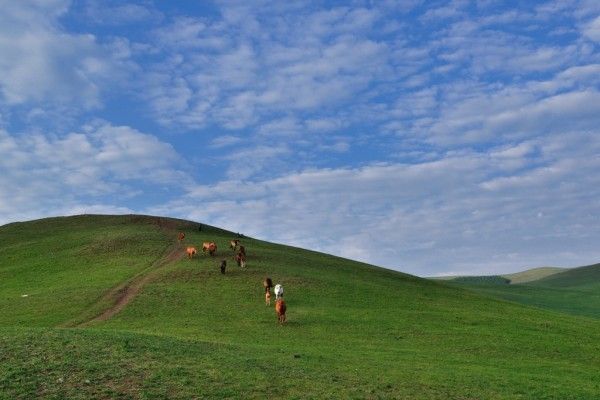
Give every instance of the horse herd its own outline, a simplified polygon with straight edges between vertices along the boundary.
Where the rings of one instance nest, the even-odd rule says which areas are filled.
[[[286,305],[283,299],[283,286],[280,284],[273,285],[271,278],[267,277],[263,282],[263,286],[265,290],[265,302],[266,306],[270,306],[271,300],[271,289],[273,289],[276,297],[275,305],[275,309],[279,323],[282,324],[286,321]],[[234,258],[238,266],[242,268],[246,268],[246,252],[245,248],[241,243],[239,239],[230,240],[230,248],[235,254]],[[217,246],[215,242],[204,242],[202,246],[202,252],[204,253],[208,252],[210,256],[214,256],[217,250]],[[186,249],[186,253],[190,261],[197,253],[196,248],[192,246],[188,246]],[[227,262],[224,258],[220,264],[220,269],[222,274],[225,274]],[[178,242],[181,243],[185,238],[185,233],[181,231],[178,235]]]

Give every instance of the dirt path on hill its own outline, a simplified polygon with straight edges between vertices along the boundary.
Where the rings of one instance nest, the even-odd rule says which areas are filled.
[[[144,286],[156,276],[160,272],[161,268],[184,257],[184,252],[180,244],[173,244],[167,248],[164,254],[155,261],[147,268],[142,271],[126,282],[112,289],[103,296],[98,303],[112,303],[112,306],[94,317],[85,321],[77,320],[65,323],[62,327],[85,327],[93,324],[97,322],[105,321],[118,313],[134,299]]]

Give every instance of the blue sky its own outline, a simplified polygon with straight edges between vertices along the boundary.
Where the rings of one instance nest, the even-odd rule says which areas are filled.
[[[261,1],[170,2],[0,1],[0,223],[58,215],[85,213],[143,213],[188,218],[268,240],[319,250],[420,275],[501,273],[542,265],[577,266],[600,261],[600,2],[591,0],[513,2],[495,1],[425,1],[271,2]]]

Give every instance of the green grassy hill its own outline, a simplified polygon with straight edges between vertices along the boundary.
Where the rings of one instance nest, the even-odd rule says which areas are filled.
[[[233,233],[186,221],[144,216],[77,216],[12,224],[0,227],[0,399],[61,398],[120,398],[124,399],[207,398],[513,399],[595,399],[600,393],[600,320],[546,311],[481,296],[468,290],[316,252],[246,238],[242,239],[248,253],[248,267],[244,271],[236,266],[227,245]],[[264,304],[262,281],[266,275],[285,286],[288,323],[278,327],[274,310]],[[185,245],[200,245],[205,240],[215,240],[219,247],[216,257],[201,254],[191,261],[184,257]],[[229,260],[227,273],[223,276],[217,267],[221,259]],[[176,232],[185,231],[185,243],[177,243]]]

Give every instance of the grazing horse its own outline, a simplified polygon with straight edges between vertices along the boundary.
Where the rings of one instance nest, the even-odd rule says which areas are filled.
[[[271,289],[273,285],[272,282],[271,278],[268,277],[267,276],[263,282],[263,286],[265,290],[265,302],[267,306],[270,305],[271,295]]]
[[[178,241],[181,242],[185,239],[185,233],[183,232],[179,232],[178,237]]]
[[[226,266],[227,263],[226,260],[223,259],[221,262],[220,267],[221,273],[224,274],[225,274]]]
[[[237,239],[235,239],[230,241],[230,248],[234,251],[235,251],[240,243],[241,242]]]
[[[271,278],[268,277],[267,276],[263,282],[263,287],[265,288],[265,292],[270,292],[270,290],[273,286],[273,284]]]
[[[217,249],[217,245],[213,242],[204,242],[203,245],[202,250],[204,254],[207,250],[211,256],[213,256]]]
[[[197,253],[197,251],[195,247],[187,247],[186,252],[187,254],[189,259],[192,259]]]
[[[277,284],[276,286],[275,284],[274,292],[276,296],[276,300],[278,300],[283,297],[284,292],[283,287],[281,284]]]
[[[279,324],[283,324],[285,322],[286,318],[285,314],[286,312],[286,305],[283,299],[278,299],[275,304],[275,308],[278,319]]]
[[[246,264],[246,255],[240,252],[236,255],[235,259],[239,267],[244,268],[245,268]]]

